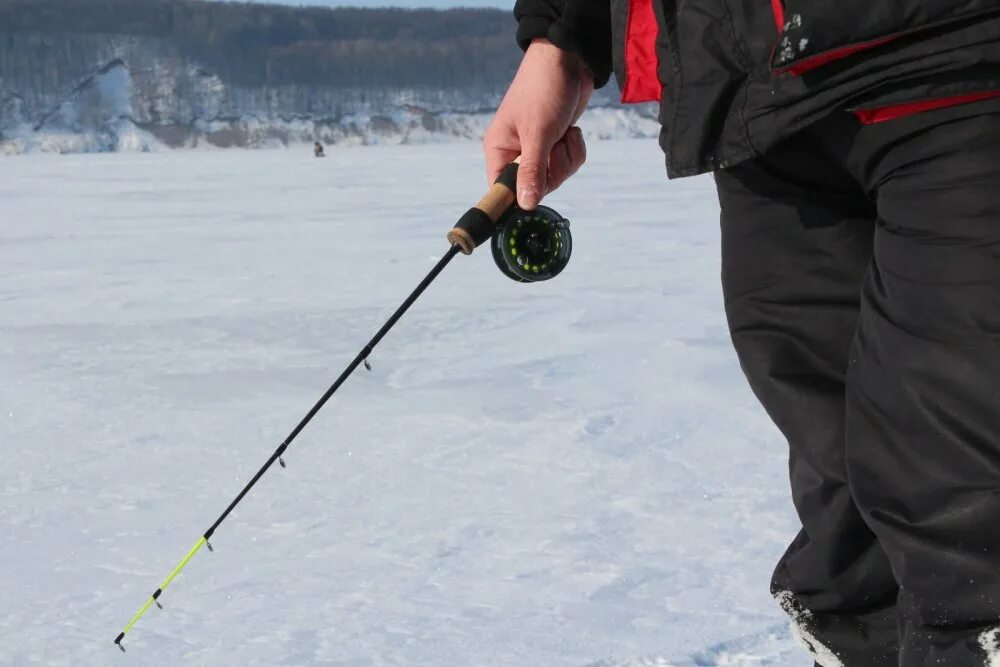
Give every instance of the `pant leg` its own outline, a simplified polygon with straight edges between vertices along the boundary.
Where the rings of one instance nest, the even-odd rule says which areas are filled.
[[[895,598],[898,590],[883,551],[855,508],[845,467],[845,375],[859,311],[861,285],[872,253],[874,206],[850,174],[823,156],[807,135],[801,135],[756,160],[716,174],[722,212],[723,289],[732,339],[750,386],[789,443],[792,496],[803,527],[777,566],[771,589],[820,664],[853,667],[896,666]]]
[[[1000,663],[1000,302],[1000,112],[956,119],[930,114],[860,130],[855,158],[879,201],[873,267],[865,282],[858,337],[852,353],[848,384],[847,467],[856,501],[887,553],[901,588],[898,599],[902,666],[992,667]]]

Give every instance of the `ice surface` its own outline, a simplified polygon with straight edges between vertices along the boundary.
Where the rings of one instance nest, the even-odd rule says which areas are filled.
[[[770,570],[796,528],[786,488],[785,445],[744,384],[726,334],[719,285],[717,204],[710,178],[667,183],[655,141],[596,143],[585,171],[547,202],[573,221],[576,255],[554,282],[524,286],[503,278],[486,252],[456,260],[373,354],[374,372],[359,371],[287,452],[288,470],[274,467],[185,571],[127,637],[124,657],[111,643],[121,628],[392,310],[445,250],[444,232],[484,189],[479,148],[473,144],[332,149],[324,161],[303,150],[16,157],[0,159],[0,436],[4,454],[0,474],[0,665],[405,665],[555,667],[806,665],[767,590]]]

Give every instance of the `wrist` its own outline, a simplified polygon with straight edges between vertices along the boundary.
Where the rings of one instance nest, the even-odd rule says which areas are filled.
[[[526,56],[554,59],[569,72],[593,80],[593,74],[582,57],[575,52],[564,50],[552,43],[548,38],[539,37],[531,40],[526,51]]]

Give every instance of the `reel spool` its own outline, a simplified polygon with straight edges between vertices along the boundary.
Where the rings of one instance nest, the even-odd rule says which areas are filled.
[[[491,240],[491,248],[494,261],[503,274],[517,282],[538,282],[548,280],[558,275],[568,264],[572,251],[572,239],[568,221],[551,208],[539,206],[529,212],[514,206],[499,222]]]

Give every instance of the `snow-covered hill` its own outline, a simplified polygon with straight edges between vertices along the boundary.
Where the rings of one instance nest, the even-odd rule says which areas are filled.
[[[169,42],[152,38],[82,35],[0,35],[6,41],[4,53],[32,49],[45,54],[72,45],[72,57],[41,62],[34,71],[30,63],[8,68],[19,75],[4,77],[0,66],[0,153],[146,151],[167,148],[271,147],[320,141],[326,144],[407,144],[479,139],[501,95],[498,89],[346,88],[309,85],[252,86],[226,81]],[[659,129],[652,106],[625,108],[613,104],[611,91],[600,95],[584,126],[590,138],[655,137]]]

